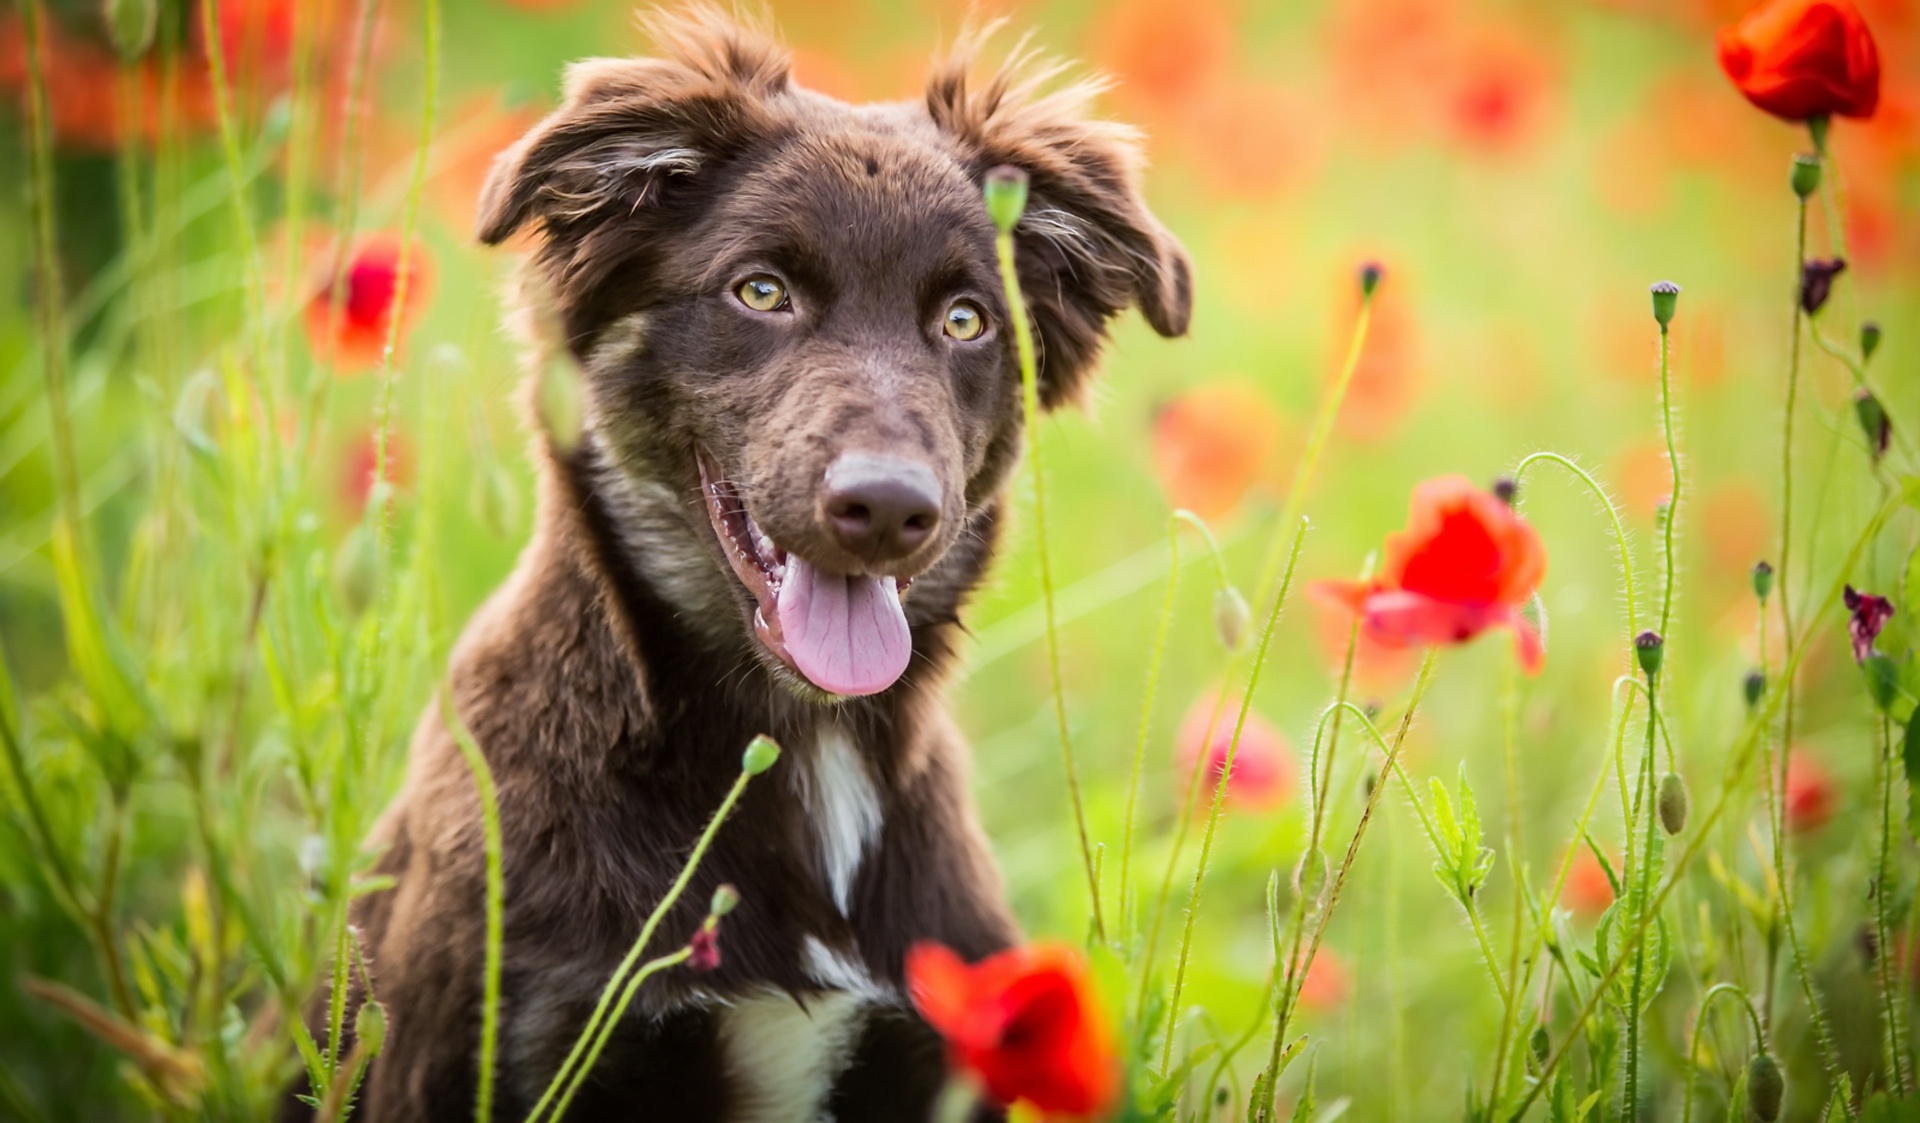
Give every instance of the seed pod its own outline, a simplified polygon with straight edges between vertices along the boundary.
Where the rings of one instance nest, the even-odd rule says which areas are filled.
[[[1384,275],[1384,268],[1380,263],[1373,261],[1367,261],[1359,269],[1358,274],[1363,297],[1371,297]]]
[[[1755,563],[1751,573],[1752,588],[1757,598],[1764,604],[1768,599],[1773,586],[1774,574],[1773,568],[1765,559]]]
[[[1657,796],[1657,809],[1663,829],[1671,836],[1680,834],[1687,821],[1689,809],[1689,795],[1683,778],[1677,772],[1667,772],[1660,781]]]
[[[1821,177],[1821,166],[1818,158],[1810,154],[1801,154],[1794,157],[1790,179],[1791,186],[1797,197],[1804,200],[1818,189]]]
[[[778,759],[781,754],[780,746],[769,736],[762,734],[753,738],[743,755],[742,770],[749,775],[759,775],[769,770]]]
[[[1664,334],[1675,314],[1678,296],[1681,291],[1680,286],[1670,281],[1660,281],[1650,286],[1654,318]]]
[[[1754,1055],[1749,1064],[1747,1074],[1748,1108],[1753,1117],[1763,1123],[1773,1123],[1779,1118],[1784,1101],[1785,1087],[1784,1075],[1777,1060],[1770,1052],[1763,1050]]]
[[[1766,678],[1762,671],[1756,669],[1748,672],[1743,680],[1742,687],[1745,700],[1749,708],[1757,705],[1764,693],[1766,686]]]
[[[728,915],[740,902],[740,894],[734,886],[728,883],[722,883],[715,891],[711,899],[710,908],[710,915],[716,918]]]
[[[1517,497],[1517,482],[1512,476],[1502,476],[1495,479],[1491,487],[1492,494],[1508,507],[1512,507]]]
[[[1664,640],[1657,632],[1645,631],[1637,636],[1634,641],[1635,654],[1642,671],[1650,678],[1658,675],[1663,664]]]
[[[1867,441],[1875,464],[1883,457],[1890,445],[1891,429],[1890,419],[1881,403],[1871,391],[1862,389],[1857,396],[1855,402],[1856,414],[1863,433]]]
[[[1252,623],[1250,605],[1236,587],[1227,584],[1217,591],[1214,598],[1213,612],[1217,633],[1224,646],[1232,653],[1244,650],[1250,639]]]
[[[1002,234],[1010,234],[1024,213],[1028,194],[1028,175],[1024,170],[1008,165],[998,165],[986,173],[983,191],[987,210],[998,232]]]
[[[332,575],[336,590],[349,616],[358,616],[373,602],[378,593],[380,562],[377,542],[370,528],[363,522],[352,529],[343,541],[333,560]]]

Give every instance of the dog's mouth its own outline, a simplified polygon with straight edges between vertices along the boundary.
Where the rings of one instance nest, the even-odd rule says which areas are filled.
[[[703,451],[696,454],[709,519],[731,570],[755,600],[754,632],[773,657],[828,694],[851,696],[871,695],[887,689],[904,673],[911,656],[911,636],[902,601],[911,579],[829,572],[780,547],[756,525],[738,488],[726,479]]]

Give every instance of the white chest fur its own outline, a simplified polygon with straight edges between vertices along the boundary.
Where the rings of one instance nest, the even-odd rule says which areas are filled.
[[[721,1015],[720,1030],[736,1106],[729,1123],[823,1123],[829,1119],[826,1104],[835,1077],[846,1067],[858,1036],[866,1004],[859,996],[843,992],[809,995],[804,1009],[785,993],[772,992],[734,1001]]]
[[[813,752],[806,760],[806,767],[794,771],[795,782],[813,828],[822,877],[839,911],[848,915],[853,884],[866,851],[878,837],[882,823],[881,806],[866,765],[846,731],[830,723],[822,728]]]

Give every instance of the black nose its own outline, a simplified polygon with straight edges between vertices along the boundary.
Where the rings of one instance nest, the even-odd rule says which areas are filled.
[[[930,467],[915,461],[864,453],[846,453],[830,466],[824,480],[823,517],[829,532],[844,548],[869,563],[895,560],[912,554],[932,536],[940,520],[941,488]]]

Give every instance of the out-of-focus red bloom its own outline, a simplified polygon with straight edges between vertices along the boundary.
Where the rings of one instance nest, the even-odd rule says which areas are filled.
[[[1153,420],[1151,447],[1156,469],[1172,505],[1189,509],[1210,522],[1231,513],[1272,465],[1281,427],[1278,413],[1257,388],[1242,382],[1222,381],[1194,387],[1160,407]]]
[[[1095,51],[1105,70],[1117,79],[1116,96],[1136,113],[1160,121],[1177,118],[1206,91],[1212,77],[1229,67],[1236,33],[1232,16],[1219,0],[1123,0],[1103,10]]]
[[[1343,961],[1330,947],[1322,946],[1308,965],[1298,993],[1298,1007],[1307,1010],[1326,1010],[1338,1007],[1350,990],[1349,974]]]
[[[1457,474],[1426,481],[1414,490],[1407,529],[1387,538],[1381,575],[1366,581],[1320,581],[1309,592],[1324,603],[1343,606],[1361,614],[1363,631],[1380,643],[1394,647],[1465,642],[1486,629],[1512,627],[1522,665],[1531,673],[1538,670],[1544,655],[1539,632],[1520,615],[1520,609],[1536,590],[1546,569],[1546,552],[1535,531],[1504,503]]]
[[[1316,632],[1323,656],[1331,673],[1337,677],[1344,669],[1350,637],[1354,639],[1353,682],[1362,692],[1374,694],[1393,694],[1410,675],[1417,661],[1417,653],[1405,648],[1387,646],[1372,638],[1363,627],[1356,638],[1352,637],[1353,613],[1345,604],[1329,604],[1324,601],[1317,603]]]
[[[1295,764],[1285,737],[1257,713],[1249,710],[1228,778],[1228,805],[1243,811],[1269,810],[1285,803],[1293,791]],[[1202,806],[1208,805],[1226,764],[1239,709],[1238,699],[1230,699],[1221,711],[1210,740],[1206,734],[1218,701],[1217,694],[1208,693],[1193,704],[1182,723],[1176,737],[1177,782],[1185,786],[1204,750],[1207,767],[1198,796]]]
[[[273,86],[283,85],[288,75],[295,33],[297,0],[220,0],[216,12],[216,25],[224,60],[230,75],[255,77]]]
[[[1458,71],[1445,103],[1445,123],[1451,136],[1469,150],[1484,153],[1504,153],[1517,149],[1539,132],[1547,112],[1552,74],[1537,45],[1516,34],[1483,30],[1465,38],[1459,50]]]
[[[377,454],[376,433],[370,428],[355,435],[347,446],[341,468],[340,483],[340,496],[347,509],[356,514],[364,508],[376,477]],[[398,432],[388,431],[386,476],[390,485],[396,488],[404,487],[411,477],[411,454]]]
[[[397,237],[381,235],[368,239],[344,265],[339,302],[335,304],[329,276],[323,276],[306,313],[308,336],[315,352],[324,357],[330,356],[340,369],[363,368],[378,363],[390,331],[399,279],[401,248]],[[409,272],[400,336],[424,306],[430,273],[423,247],[416,243],[407,263]]]
[[[688,944],[690,953],[687,963],[689,970],[698,973],[708,973],[718,969],[721,964],[721,958],[716,929],[704,926],[695,931]]]
[[[1718,54],[1721,67],[1744,96],[1758,108],[1791,122],[1832,114],[1869,118],[1879,103],[1880,65],[1876,43],[1863,18],[1850,0],[1774,0],[1718,33]]]
[[[1119,1089],[1119,1063],[1112,1037],[1099,1011],[1085,961],[1075,950],[1050,944],[1013,948],[970,965],[945,946],[923,941],[910,949],[904,962],[908,989],[919,1012],[946,1039],[950,1065],[976,1078],[990,1098],[1002,1106],[1024,1101],[1041,1112],[1078,1116],[1099,1116],[1113,1104]]]
[[[1785,786],[1785,817],[1788,830],[1793,833],[1809,832],[1824,826],[1833,814],[1835,799],[1834,784],[1825,767],[1805,749],[1796,747],[1788,762]]]
[[[1614,902],[1614,890],[1604,868],[1592,852],[1583,845],[1574,855],[1563,892],[1562,899],[1577,915],[1588,918],[1598,917]]]

